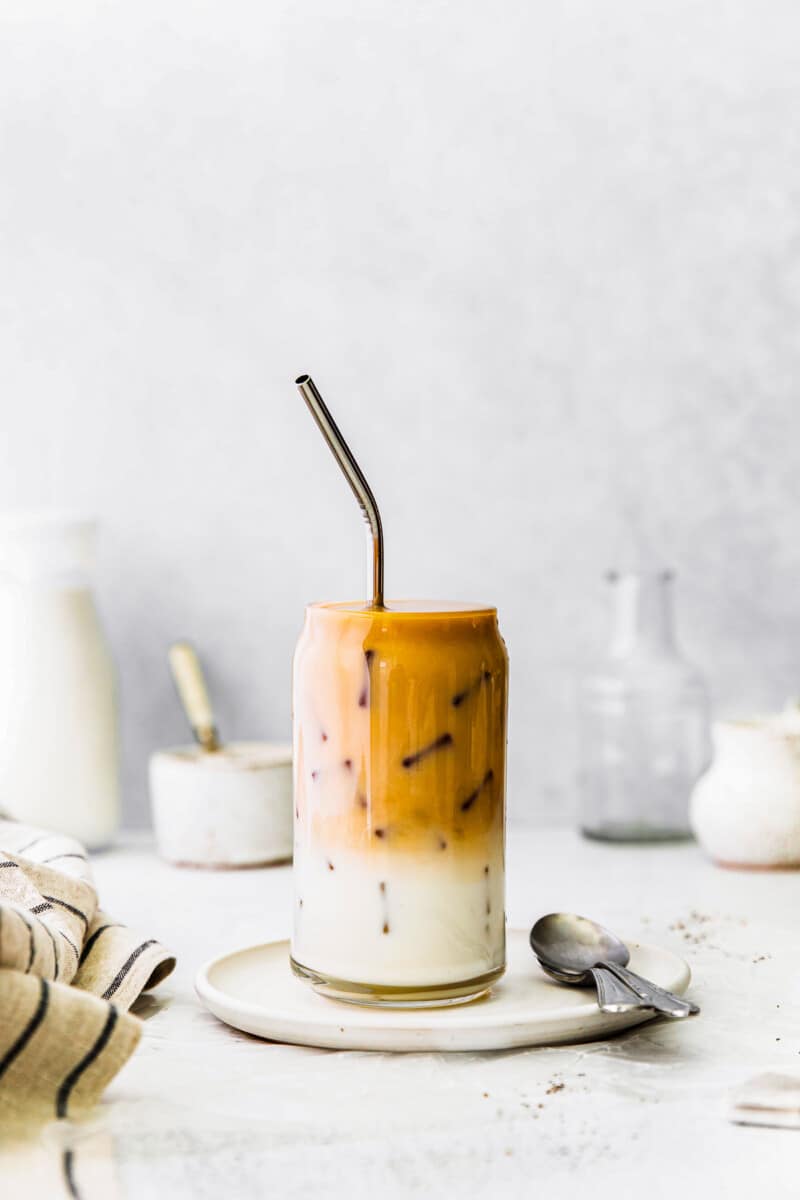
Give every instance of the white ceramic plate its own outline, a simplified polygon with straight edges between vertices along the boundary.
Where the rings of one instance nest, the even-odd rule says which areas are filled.
[[[196,988],[199,998],[215,1016],[237,1029],[271,1040],[325,1048],[389,1051],[480,1051],[598,1039],[651,1018],[651,1011],[606,1015],[597,1008],[594,991],[556,984],[543,975],[528,945],[527,932],[508,931],[508,971],[487,997],[461,1005],[437,1009],[394,1010],[362,1007],[321,997],[291,973],[288,941],[260,945],[227,954],[208,963],[197,973]],[[629,942],[632,968],[663,987],[679,993],[685,992],[691,979],[689,966],[677,955],[657,947]]]

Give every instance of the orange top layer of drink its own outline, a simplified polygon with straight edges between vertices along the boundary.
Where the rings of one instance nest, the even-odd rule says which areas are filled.
[[[391,601],[381,611],[356,603],[310,605],[295,661],[296,795],[298,826],[319,845],[381,851],[494,853],[503,828],[507,656],[497,628],[496,611],[488,606]]]

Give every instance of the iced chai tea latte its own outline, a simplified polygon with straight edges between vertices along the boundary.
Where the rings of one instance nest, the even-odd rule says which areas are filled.
[[[294,661],[295,899],[292,966],[321,992],[342,999],[375,1004],[447,1004],[480,995],[502,974],[505,963],[504,900],[504,823],[507,657],[493,607],[388,601],[384,607],[339,603],[310,605]]]

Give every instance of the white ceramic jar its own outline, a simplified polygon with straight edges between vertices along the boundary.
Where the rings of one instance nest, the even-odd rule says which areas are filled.
[[[96,526],[93,521],[62,513],[23,513],[0,517],[0,808],[15,819],[70,834],[92,849],[108,844],[117,828],[120,810],[117,719],[114,670],[93,597],[91,584]]]
[[[159,853],[174,864],[208,867],[242,867],[285,861],[292,857],[293,829],[291,745],[257,742],[229,743],[213,753],[196,746],[182,746],[157,752],[150,760],[150,785],[154,825]]]
[[[691,805],[691,824],[697,839],[709,855],[720,865],[753,868],[779,868],[800,867],[800,713],[788,711],[784,714],[744,720],[719,721],[714,727],[715,756],[712,766],[694,788]]]

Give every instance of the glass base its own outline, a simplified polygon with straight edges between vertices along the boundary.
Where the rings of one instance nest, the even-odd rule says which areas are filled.
[[[686,841],[692,838],[691,830],[684,828],[656,828],[630,823],[620,823],[610,823],[596,827],[582,826],[580,831],[587,839],[610,842],[649,843]]]
[[[317,993],[344,1002],[364,1006],[394,1008],[434,1008],[466,1003],[483,996],[504,973],[505,964],[483,975],[467,980],[444,985],[416,986],[394,986],[390,985],[355,983],[326,976],[303,965],[290,956],[290,963],[294,974],[310,984]]]

